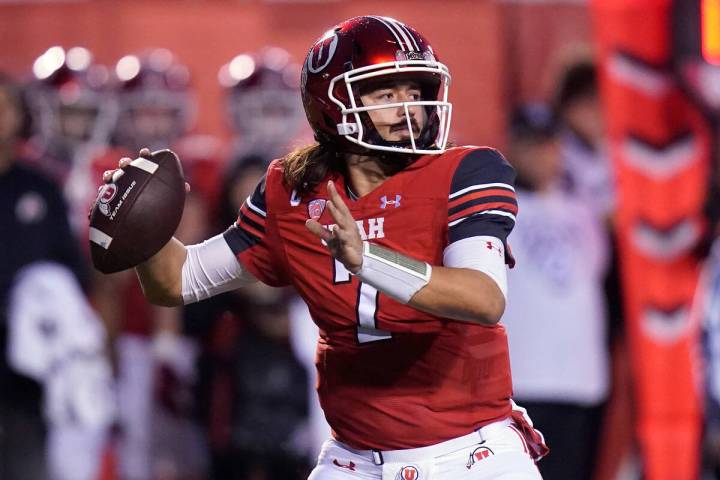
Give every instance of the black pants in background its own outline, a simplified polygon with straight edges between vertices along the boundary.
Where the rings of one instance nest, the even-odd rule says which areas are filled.
[[[537,464],[544,480],[592,480],[598,448],[601,423],[603,410],[602,406],[585,407],[573,404],[526,401],[515,398],[518,404],[526,409],[536,428],[542,432],[551,452]]]
[[[46,427],[40,412],[24,408],[19,408],[15,405],[8,405],[0,401],[0,480],[42,480],[47,478],[45,452]]]

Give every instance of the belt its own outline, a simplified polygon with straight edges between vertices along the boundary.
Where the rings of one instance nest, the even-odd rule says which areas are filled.
[[[430,459],[481,443],[500,432],[512,423],[510,417],[502,420],[491,423],[469,434],[429,446],[409,449],[383,451],[375,450],[359,450],[347,449],[356,454],[372,460],[375,465],[381,465],[387,462],[411,462],[422,461]]]

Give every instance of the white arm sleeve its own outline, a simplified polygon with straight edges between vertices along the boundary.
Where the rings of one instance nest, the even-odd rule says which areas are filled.
[[[443,260],[443,265],[447,267],[460,268],[466,268],[482,272],[490,277],[498,286],[507,300],[507,268],[505,262],[505,252],[503,242],[495,236],[475,236],[459,240],[447,246],[444,251]]]
[[[222,234],[220,234],[199,244],[187,246],[187,256],[182,269],[182,295],[184,304],[193,303],[227,291],[233,290],[242,286],[254,283],[258,280],[246,269],[242,265],[231,250]]]

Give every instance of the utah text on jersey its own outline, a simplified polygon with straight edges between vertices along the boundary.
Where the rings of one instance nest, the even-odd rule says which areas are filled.
[[[385,238],[384,227],[385,217],[378,217],[376,218],[372,218],[357,220],[356,222],[362,241],[377,239]],[[330,224],[328,225],[324,225],[328,230],[332,231],[336,224]]]

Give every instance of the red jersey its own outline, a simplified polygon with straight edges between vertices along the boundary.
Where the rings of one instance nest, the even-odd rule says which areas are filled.
[[[421,447],[457,437],[510,414],[511,381],[507,339],[503,325],[485,326],[445,319],[413,309],[394,300],[352,276],[305,226],[306,219],[316,216],[323,225],[335,223],[325,207],[327,180],[333,179],[352,213],[364,239],[433,265],[443,265],[443,251],[450,243],[473,236],[490,235],[505,241],[515,220],[514,170],[494,149],[459,147],[440,155],[424,156],[361,198],[353,199],[341,175],[331,174],[304,198],[299,198],[283,182],[282,163],[274,161],[253,195],[242,205],[237,223],[224,233],[226,240],[243,265],[262,281],[272,286],[293,285],[305,301],[320,330],[317,355],[320,402],[337,439],[353,448],[387,450]]]

